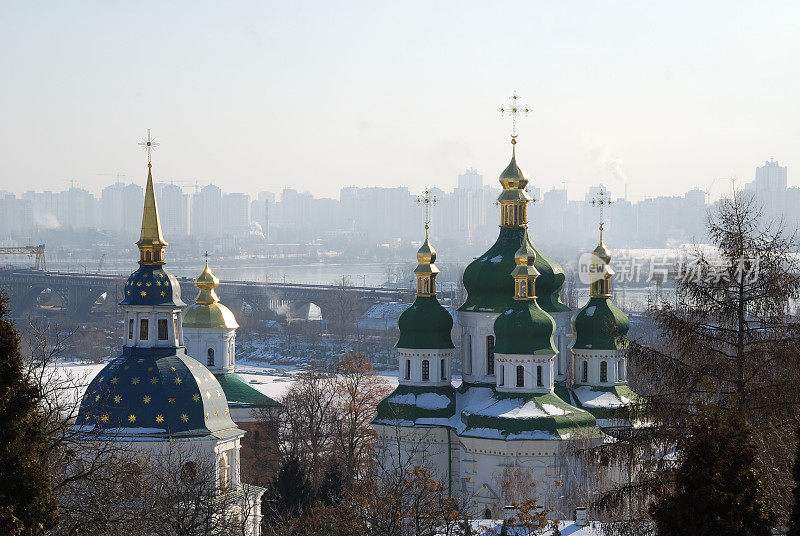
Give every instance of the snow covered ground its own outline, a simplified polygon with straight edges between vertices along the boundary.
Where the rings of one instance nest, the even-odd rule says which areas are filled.
[[[268,365],[261,365],[247,362],[237,367],[237,373],[247,382],[264,394],[276,400],[282,398],[291,386],[295,376],[303,370],[296,367],[279,367]],[[106,364],[89,364],[68,362],[54,366],[55,373],[62,378],[69,378],[75,385],[80,386],[76,395],[80,397],[84,389]],[[398,383],[398,375],[382,375],[388,382],[393,389]]]

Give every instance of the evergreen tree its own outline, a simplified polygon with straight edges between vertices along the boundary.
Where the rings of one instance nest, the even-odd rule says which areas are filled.
[[[291,456],[284,460],[277,474],[273,479],[270,486],[270,495],[275,512],[282,516],[296,517],[308,511],[314,501],[315,495],[304,466],[297,457]]]
[[[793,472],[794,483],[795,485],[793,495],[793,505],[789,521],[789,530],[786,536],[800,536],[800,428],[798,428],[796,432],[797,440],[797,450]]]
[[[323,476],[323,479],[318,492],[319,499],[327,506],[331,506],[338,505],[341,501],[344,490],[344,476],[337,463],[331,463]]]
[[[751,430],[739,413],[722,412],[717,406],[702,406],[698,415],[689,426],[687,437],[680,443],[680,462],[676,472],[675,491],[661,495],[650,508],[658,536],[706,536],[712,534],[723,534],[727,536],[770,536],[774,516],[764,499],[765,491],[758,475],[756,450],[751,437]]]
[[[42,534],[57,524],[56,504],[52,496],[45,462],[46,440],[44,419],[38,410],[40,395],[39,389],[26,377],[19,348],[19,338],[11,322],[6,319],[6,298],[0,293],[0,533],[5,535],[22,536],[32,536]]]

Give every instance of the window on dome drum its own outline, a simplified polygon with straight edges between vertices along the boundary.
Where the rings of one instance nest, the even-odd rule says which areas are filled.
[[[585,359],[582,363],[582,382],[585,382],[584,383],[588,381],[588,363]]]
[[[134,319],[129,319],[128,332],[128,339],[132,340],[134,336]]]
[[[405,362],[405,378],[406,380],[410,380],[410,360],[406,359]]]
[[[230,484],[230,476],[231,468],[230,463],[227,452],[223,452],[220,457],[219,462],[219,485],[221,489],[227,489]]]
[[[534,281],[532,280],[528,280],[527,283],[527,287],[526,296],[531,297],[535,295],[534,285]]]
[[[499,385],[502,386],[504,385],[505,367],[506,366],[502,365],[500,366]]]
[[[472,374],[472,348],[471,335],[467,334],[465,337],[464,347],[465,345],[465,358],[464,369],[466,374]]]
[[[445,380],[447,379],[446,374],[446,364],[444,359],[443,359],[441,360],[440,361],[440,378],[441,380]]]
[[[214,353],[214,349],[212,348],[208,348],[207,353],[207,366],[214,366],[215,362]]]
[[[145,319],[140,319],[139,340],[144,341],[148,340],[148,333],[149,323],[148,319],[144,318]]]
[[[430,365],[429,360],[422,360],[422,380],[424,381],[428,381],[430,376]]]
[[[606,361],[601,361],[600,364],[600,382],[607,382],[608,380],[608,366]]]
[[[146,251],[145,254],[145,261],[147,262],[151,262],[152,258],[151,252],[150,251]]]
[[[168,328],[167,319],[158,319],[158,340],[168,340]]]
[[[537,367],[537,386],[541,387],[543,384],[542,366],[540,365],[538,366]]]
[[[487,375],[494,375],[495,371],[494,368],[494,344],[495,340],[493,335],[488,335],[486,341],[487,339]]]
[[[519,364],[516,368],[516,386],[519,387],[524,387],[524,366],[520,365]]]
[[[622,360],[618,360],[617,363],[617,368],[618,370],[617,375],[620,380],[625,380],[624,366]]]
[[[174,330],[176,341],[178,340],[178,321],[177,316],[174,316],[173,318]]]
[[[423,281],[423,293],[429,293],[429,281],[426,277]]]

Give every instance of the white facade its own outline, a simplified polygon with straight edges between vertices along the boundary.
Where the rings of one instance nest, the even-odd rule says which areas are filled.
[[[496,313],[472,312],[458,312],[458,321],[462,328],[462,374],[464,382],[473,383],[495,383],[496,366],[494,366],[494,353],[493,349],[495,338],[493,327],[495,320],[500,315]]]
[[[181,314],[181,308],[177,307],[170,308],[166,307],[136,306],[124,306],[124,325],[123,346],[130,347],[161,348],[171,348],[183,346],[183,336]]]
[[[602,387],[627,384],[627,360],[624,356],[624,352],[617,350],[601,350],[573,349],[574,384],[579,385],[585,385]]]
[[[184,330],[185,345],[188,354],[205,365],[213,374],[222,374],[233,373],[235,369],[235,340],[236,330],[232,328],[194,328],[186,326]]]

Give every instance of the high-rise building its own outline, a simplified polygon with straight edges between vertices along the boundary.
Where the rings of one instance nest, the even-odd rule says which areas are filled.
[[[249,231],[251,218],[250,209],[250,195],[239,193],[231,193],[223,195],[223,209],[224,223],[227,231],[237,234],[245,233]]]
[[[162,216],[162,220],[165,232],[171,236],[179,237],[183,238],[191,234],[190,218],[191,212],[190,208],[189,195],[183,192],[181,187],[173,184],[161,183],[157,185],[157,193],[159,200],[159,206]]]
[[[222,192],[220,188],[210,183],[193,196],[191,212],[191,235],[201,240],[213,239],[222,235]]]

